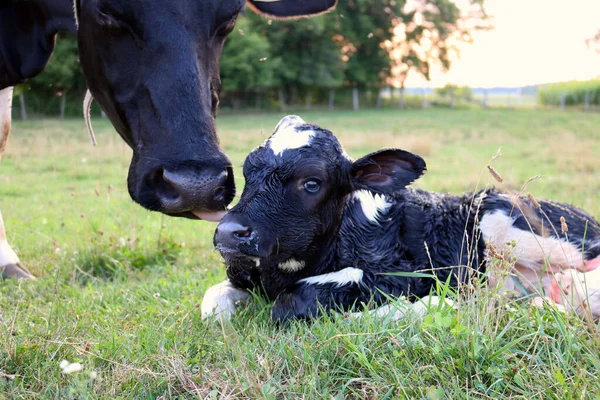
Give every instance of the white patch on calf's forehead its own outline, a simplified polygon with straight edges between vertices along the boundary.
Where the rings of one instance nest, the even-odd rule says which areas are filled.
[[[310,146],[312,137],[314,136],[314,130],[297,130],[297,127],[306,123],[300,117],[294,116],[289,116],[282,119],[278,124],[273,135],[269,138],[265,144],[265,146],[273,151],[275,155],[279,156],[286,150],[295,149]]]
[[[363,276],[363,270],[356,268],[349,267],[344,269],[334,272],[326,274],[305,278],[299,281],[303,283],[320,285],[330,283],[335,283],[339,286],[347,285],[348,284],[353,283],[357,284],[361,283]]]
[[[353,198],[357,200],[360,203],[363,213],[368,220],[372,222],[377,222],[377,219],[381,213],[387,210],[392,204],[391,202],[388,202],[385,196],[380,194],[373,193],[367,190],[358,190],[353,193]]]
[[[287,116],[282,118],[278,123],[275,128],[274,133],[281,129],[284,129],[288,127],[293,126],[302,125],[306,123],[301,117],[294,115],[289,115]]]
[[[284,262],[278,264],[279,269],[283,270],[287,272],[295,272],[300,270],[304,268],[305,266],[305,261],[299,261],[292,258],[290,259],[289,259]]]

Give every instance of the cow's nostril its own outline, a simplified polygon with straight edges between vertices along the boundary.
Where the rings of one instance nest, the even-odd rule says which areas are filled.
[[[233,232],[233,236],[237,239],[247,239],[252,237],[253,232],[250,228],[246,228],[246,229]]]
[[[177,189],[173,184],[173,182],[169,180],[168,176],[168,172],[161,168],[157,168],[149,174],[149,179],[150,183],[155,189],[160,199],[170,201],[177,201],[180,195]]]
[[[219,187],[219,188],[215,190],[214,197],[215,201],[220,202],[224,202],[225,196],[225,188],[223,187]]]

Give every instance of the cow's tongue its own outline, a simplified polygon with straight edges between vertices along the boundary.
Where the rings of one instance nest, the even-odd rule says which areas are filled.
[[[227,212],[226,210],[214,212],[202,211],[198,210],[194,210],[193,213],[194,214],[199,218],[203,220],[215,222],[219,222],[222,218]]]

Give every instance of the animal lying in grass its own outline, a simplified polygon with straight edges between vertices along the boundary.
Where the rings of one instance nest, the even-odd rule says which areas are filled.
[[[406,296],[413,300],[430,294],[436,279],[457,286],[479,276],[492,266],[490,252],[510,260],[512,278],[506,279],[506,288],[544,294],[558,302],[576,286],[580,290],[582,285],[566,285],[570,278],[556,279],[554,275],[573,270],[579,283],[600,261],[600,225],[593,217],[570,205],[524,198],[517,201],[493,188],[458,196],[428,192],[407,186],[426,171],[426,163],[417,155],[398,149],[383,149],[353,161],[346,154],[335,136],[329,131],[305,122],[297,116],[288,116],[280,121],[271,137],[261,146],[251,152],[244,163],[245,187],[239,203],[222,219],[215,233],[214,244],[224,258],[229,279],[209,289],[202,303],[202,314],[228,316],[234,312],[236,302],[249,297],[247,290],[259,290],[273,300],[272,318],[277,321],[316,317],[320,311],[347,310],[365,303],[384,304],[391,297]],[[598,302],[587,305],[596,317],[600,315],[600,292],[589,298]],[[587,293],[582,292],[578,300],[569,300],[562,303],[578,308],[573,302],[584,301]],[[388,274],[418,272],[416,276]]]

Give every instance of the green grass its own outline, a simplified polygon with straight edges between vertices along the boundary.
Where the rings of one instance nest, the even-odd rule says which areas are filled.
[[[260,298],[242,308],[231,323],[222,326],[200,320],[199,304],[206,289],[225,277],[218,253],[211,246],[214,224],[169,218],[145,211],[131,201],[124,183],[131,153],[105,120],[94,121],[99,146],[92,148],[81,120],[16,122],[8,149],[0,165],[0,204],[11,241],[22,260],[39,279],[34,282],[0,281],[0,398],[194,398],[524,398],[597,398],[600,394],[600,337],[596,326],[551,310],[531,309],[526,302],[510,302],[482,292],[459,301],[458,310],[436,309],[422,322],[371,318],[347,319],[342,315],[278,328],[269,321],[269,304]],[[536,196],[572,203],[600,217],[600,114],[540,110],[397,110],[300,114],[306,119],[333,130],[354,158],[382,147],[401,147],[421,154],[428,162],[428,173],[416,184],[424,189],[459,193],[492,183],[486,166],[500,147],[502,155],[492,163],[504,179],[504,188],[518,190],[531,176],[543,174],[526,188]],[[241,191],[240,166],[246,153],[266,138],[282,115],[221,116],[218,126],[224,148],[233,159]],[[84,363],[84,371],[62,376],[59,365],[62,359]]]

